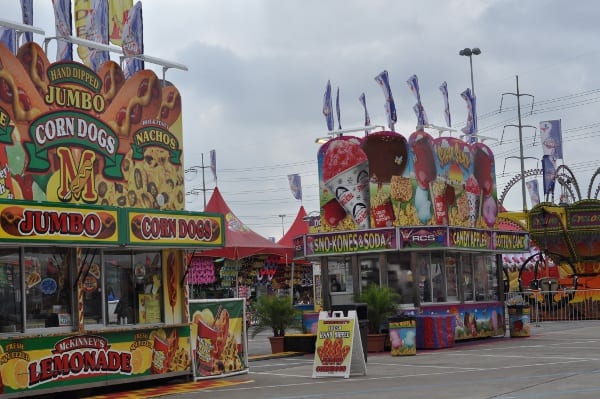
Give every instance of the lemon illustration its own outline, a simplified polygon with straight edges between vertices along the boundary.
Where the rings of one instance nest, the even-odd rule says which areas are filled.
[[[150,368],[152,360],[152,351],[149,347],[141,346],[132,351],[132,357],[131,361],[133,374],[138,374],[142,373],[146,371]]]
[[[14,377],[17,388],[27,388],[28,384],[28,364],[25,360],[21,359],[16,359],[14,367]]]
[[[26,361],[22,359],[12,359],[5,363],[0,372],[2,379],[3,383],[13,389],[20,389],[28,387],[28,365]]]

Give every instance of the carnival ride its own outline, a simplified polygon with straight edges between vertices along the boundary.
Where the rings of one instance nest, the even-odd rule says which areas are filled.
[[[524,212],[503,212],[503,216],[517,223],[529,233],[533,243],[531,252],[525,255],[505,256],[503,260],[504,274],[506,278],[508,291],[526,293],[530,301],[542,302],[551,309],[575,303],[600,301],[600,199],[600,167],[593,174],[585,197],[582,196],[579,184],[573,172],[565,165],[560,165],[556,170],[554,185],[559,195],[555,204],[554,190],[545,196],[545,201]],[[499,198],[500,205],[512,187],[524,179],[543,175],[542,169],[530,169],[512,178],[504,188]],[[596,309],[595,314],[600,314]]]

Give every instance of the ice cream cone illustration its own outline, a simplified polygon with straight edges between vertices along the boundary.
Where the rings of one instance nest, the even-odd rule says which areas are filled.
[[[361,140],[361,147],[369,159],[370,189],[371,221],[372,227],[388,227],[392,226],[396,217],[392,201],[397,193],[392,191],[394,188],[393,181],[394,177],[400,178],[404,172],[408,161],[408,151],[407,140],[399,133],[387,131],[371,133]]]
[[[360,228],[369,228],[370,223],[369,210],[370,206],[369,183],[369,164],[366,155],[361,148],[358,139],[341,137],[330,142],[323,163],[323,177],[325,185],[328,189]]]

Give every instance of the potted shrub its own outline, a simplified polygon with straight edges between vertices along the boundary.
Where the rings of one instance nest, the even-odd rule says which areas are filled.
[[[301,316],[299,311],[293,305],[289,297],[283,297],[264,295],[259,297],[254,306],[254,314],[257,320],[256,324],[253,328],[251,335],[253,338],[259,333],[266,330],[272,330],[273,336],[269,338],[271,343],[272,353],[284,352],[284,338],[286,330],[293,328],[301,329]]]
[[[400,295],[388,287],[384,287],[374,284],[370,284],[359,293],[355,295],[354,301],[367,304],[368,333],[367,340],[367,348],[368,352],[383,352],[385,345],[385,339],[387,334],[381,334],[381,325],[387,321],[388,317],[395,314],[397,305],[400,299]]]

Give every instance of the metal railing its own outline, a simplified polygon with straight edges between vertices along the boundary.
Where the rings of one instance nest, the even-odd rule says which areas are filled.
[[[547,321],[569,321],[592,320],[600,320],[600,289],[565,289],[563,290],[528,290],[521,292],[510,292],[506,294],[506,304],[509,305],[529,304],[531,311],[531,322],[537,325],[542,322]]]

